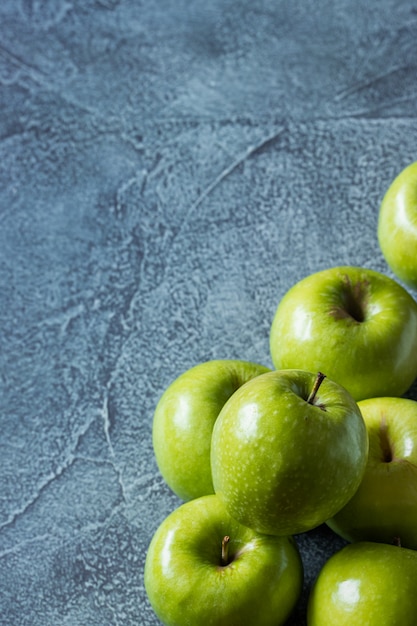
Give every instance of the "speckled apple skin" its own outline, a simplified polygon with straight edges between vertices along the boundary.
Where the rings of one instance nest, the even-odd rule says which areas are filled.
[[[245,360],[211,360],[198,364],[181,374],[165,391],[157,404],[153,421],[153,445],[158,467],[164,479],[174,492],[183,500],[187,500],[214,493],[211,474],[210,459],[211,440],[213,427],[218,416],[225,403],[238,388],[252,378],[271,370],[263,365],[246,361]]]
[[[308,626],[415,626],[417,622],[417,552],[405,548],[371,542],[359,542],[347,546],[332,556],[325,564],[318,576],[309,597],[307,622]]]
[[[211,462],[214,486],[230,513],[240,522],[261,532],[280,535],[301,533],[312,529],[336,513],[352,496],[360,484],[366,464],[368,448],[368,439],[365,425],[357,404],[344,388],[325,377],[316,397],[317,404],[311,405],[306,400],[316,378],[314,374],[298,370],[267,372],[242,386],[225,405],[220,414],[213,430]]]
[[[417,162],[413,162],[403,169],[393,181],[389,187],[381,203],[378,222],[378,239],[381,250],[388,264],[394,273],[411,288],[417,289]]]
[[[397,538],[401,540],[401,546],[417,550],[417,401],[405,398],[373,398],[358,403],[369,433],[369,450],[367,466],[359,488],[350,501],[327,523],[337,534],[350,541],[365,540],[392,543]]]
[[[209,495],[186,503],[175,510],[163,521],[155,533],[147,553],[144,580],[149,599],[160,620],[167,626],[279,626],[285,623],[299,598],[303,582],[303,566],[297,546],[293,538],[261,535],[241,525],[229,515],[217,495]],[[226,565],[221,565],[221,546],[224,536],[230,537],[229,550],[230,562]]]
[[[339,266],[308,275],[290,288],[279,302],[271,327],[270,336],[270,349],[275,369],[299,368],[311,371],[322,370],[330,378],[345,387],[357,401],[378,396],[400,396],[407,391],[417,376],[417,302],[401,285],[391,278],[376,271],[361,267]],[[347,302],[353,298],[362,302],[363,319],[359,321],[349,314]]]

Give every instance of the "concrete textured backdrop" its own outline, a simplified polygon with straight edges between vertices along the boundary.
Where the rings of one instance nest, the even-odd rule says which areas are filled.
[[[364,265],[391,275],[377,245],[376,226],[379,203],[393,177],[417,156],[417,8],[409,0],[315,0],[2,0],[0,7],[0,545],[0,626],[152,626],[158,624],[143,589],[143,565],[148,544],[160,521],[180,503],[160,478],[153,456],[151,436],[153,410],[164,388],[186,368],[210,358],[242,358],[271,365],[268,344],[269,327],[279,299],[292,284],[309,273],[340,264]],[[297,538],[306,570],[303,595],[289,624],[304,626],[307,592],[321,565],[343,543],[324,527]]]

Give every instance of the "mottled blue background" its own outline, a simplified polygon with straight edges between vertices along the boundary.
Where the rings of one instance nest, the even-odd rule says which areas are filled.
[[[271,365],[268,343],[269,327],[280,296],[301,277],[332,265],[355,263],[390,274],[376,242],[378,205],[391,180],[406,164],[417,159],[417,8],[409,0],[211,0],[1,0],[0,15],[0,626],[151,626],[159,624],[145,598],[142,567],[151,536],[165,516],[179,503],[159,476],[151,448],[152,411],[165,387],[186,368],[210,358],[242,358]],[[322,562],[342,544],[327,529],[321,528],[298,539],[306,571],[305,590],[290,625],[303,626],[308,589]]]

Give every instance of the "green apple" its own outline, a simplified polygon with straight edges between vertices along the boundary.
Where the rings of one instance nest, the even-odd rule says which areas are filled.
[[[284,624],[296,604],[301,592],[303,579],[303,566],[297,546],[293,538],[261,535],[237,522],[229,515],[217,495],[209,495],[184,503],[164,520],[154,535],[147,553],[144,576],[146,592],[156,614],[165,626],[277,626]]]
[[[417,626],[417,552],[402,547],[372,542],[359,542],[345,547],[330,557],[321,570],[310,593],[307,612],[307,626]]]
[[[417,304],[408,292],[394,280],[376,271],[357,267],[343,266],[324,270],[306,277],[296,284],[284,295],[277,308],[270,330],[270,347],[272,360],[276,369],[300,368],[309,371],[323,371],[331,379],[345,387],[356,400],[379,396],[400,396],[411,386],[417,375]]]
[[[344,388],[323,376],[299,370],[283,370],[263,374],[245,384],[226,402],[214,426],[211,455],[213,481],[216,492],[224,502],[230,514],[243,524],[263,533],[281,535],[291,535],[307,531],[323,523],[347,503],[360,484],[366,464],[368,445],[366,428],[357,404]]]
[[[213,360],[196,365],[179,376],[165,391],[157,404],[153,421],[153,443],[156,460],[161,474],[174,493],[184,500],[188,500],[213,493],[210,460],[211,437],[214,424],[223,405],[238,388],[253,377],[270,370],[266,367],[256,363],[238,360]]]
[[[362,401],[358,403],[367,427],[369,438],[369,452],[367,466],[360,486],[350,501],[327,523],[337,534],[350,541],[365,540],[392,543],[397,536],[401,540],[401,546],[417,550],[417,402],[411,399],[399,398],[376,398]]]
[[[401,171],[389,187],[382,201],[379,212],[378,227],[378,238],[381,250],[389,266],[396,275],[410,287],[417,289],[417,162],[413,162]]]

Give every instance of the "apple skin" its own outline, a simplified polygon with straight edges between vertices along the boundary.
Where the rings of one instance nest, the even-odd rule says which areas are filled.
[[[380,206],[377,231],[380,248],[389,266],[396,276],[413,289],[417,289],[417,162],[413,162],[401,171],[388,188]]]
[[[365,425],[357,404],[346,390],[326,377],[317,392],[314,405],[306,402],[317,375],[299,370],[282,370],[264,374],[246,383],[225,404],[214,426],[211,451],[212,473],[215,491],[224,502],[230,514],[241,523],[263,533],[279,535],[292,535],[308,531],[324,522],[346,504],[360,484],[366,464],[368,439]]]
[[[307,626],[415,626],[417,622],[417,552],[402,547],[372,542],[359,542],[345,547],[330,557],[323,567],[314,584],[309,596],[307,612]]]
[[[208,495],[185,503],[171,513],[162,523],[154,535],[147,553],[144,574],[145,588],[150,602],[157,616],[167,626],[277,626],[284,624],[300,597],[303,581],[303,566],[297,546],[292,537],[276,537],[261,535],[241,525],[228,515],[217,495]],[[230,562],[223,566],[221,560],[221,547],[224,536],[230,537],[229,548]]]
[[[342,266],[321,271],[306,277],[296,284],[284,295],[277,308],[270,330],[270,348],[272,360],[276,369],[300,368],[309,371],[323,371],[331,379],[345,387],[356,400],[380,396],[401,396],[411,385],[417,376],[417,304],[408,292],[394,280],[374,270],[348,266]]]
[[[411,399],[399,398],[376,398],[362,401],[358,403],[367,427],[369,438],[369,451],[367,465],[361,484],[351,500],[327,523],[332,530],[350,542],[364,540],[391,543],[398,537],[402,546],[417,550],[417,402]]]
[[[175,494],[183,500],[187,500],[214,493],[211,474],[210,459],[211,438],[214,424],[222,407],[232,394],[243,384],[257,375],[271,370],[260,364],[239,360],[211,360],[197,365],[180,375],[164,392],[157,405],[153,420],[153,446],[158,467],[164,479]]]

